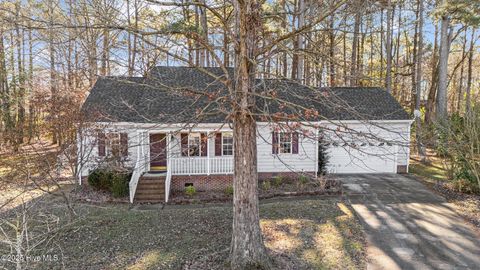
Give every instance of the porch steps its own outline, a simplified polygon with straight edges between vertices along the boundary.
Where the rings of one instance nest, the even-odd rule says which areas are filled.
[[[166,174],[148,174],[148,173],[141,176],[138,183],[134,198],[134,202],[143,203],[161,203],[165,201],[165,184]]]

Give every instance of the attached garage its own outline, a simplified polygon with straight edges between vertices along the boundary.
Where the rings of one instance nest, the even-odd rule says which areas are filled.
[[[341,174],[356,173],[408,173],[409,146],[410,130],[411,120],[401,120],[393,121],[381,120],[366,122],[352,120],[339,123],[331,123],[324,127],[329,131],[321,142],[328,156],[328,162],[327,169],[329,173]]]
[[[330,173],[397,173],[397,162],[396,153],[398,152],[396,146],[389,144],[377,145],[373,144],[357,145],[348,145],[330,144],[327,151],[329,158],[330,156],[328,169]]]

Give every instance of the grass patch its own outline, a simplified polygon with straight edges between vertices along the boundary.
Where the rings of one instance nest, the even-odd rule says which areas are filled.
[[[447,173],[443,166],[440,159],[436,157],[431,156],[428,163],[422,163],[418,159],[414,157],[410,160],[409,171],[411,173],[421,177],[426,183],[430,184],[434,184],[438,181],[447,181]]]
[[[36,262],[31,267],[45,269],[60,267],[68,269],[224,269],[223,263],[227,256],[231,237],[232,207],[228,204],[224,205],[203,207],[193,206],[168,206],[164,209],[142,210],[131,210],[128,205],[113,205],[102,207],[87,205],[77,205],[78,221],[62,229],[46,248],[51,253],[58,254],[62,259],[58,262]],[[260,210],[262,230],[266,245],[274,256],[293,258],[300,263],[293,269],[354,269],[365,268],[365,242],[361,226],[352,213],[351,208],[338,199],[298,199],[296,200],[272,200],[262,202]],[[53,208],[59,216],[66,211],[58,206]],[[0,244],[1,254],[9,254],[8,249]],[[14,265],[2,265],[8,269]]]

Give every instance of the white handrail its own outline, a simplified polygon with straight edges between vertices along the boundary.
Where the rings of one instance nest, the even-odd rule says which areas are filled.
[[[167,173],[165,181],[165,202],[168,202],[169,198],[170,188],[172,173],[172,169],[171,171],[170,164],[171,164],[170,159],[167,159]]]
[[[143,144],[142,133],[138,132],[137,136],[138,140],[137,158],[136,159],[135,164],[130,182],[129,183],[129,189],[130,203],[133,203],[136,190],[138,183],[139,180],[143,172],[143,170],[140,163],[142,157],[144,153]]]
[[[139,163],[140,165],[139,159],[137,159],[133,171],[131,179],[129,183],[130,202],[131,203],[133,203],[136,190],[138,183],[139,180],[142,173],[142,169],[141,171],[140,168]]]

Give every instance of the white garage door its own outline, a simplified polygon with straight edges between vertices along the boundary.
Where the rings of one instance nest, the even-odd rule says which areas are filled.
[[[396,173],[397,164],[396,163],[396,159],[397,147],[393,145],[383,143],[375,144],[376,145],[364,143],[360,145],[352,144],[329,144],[327,150],[329,157],[328,171],[331,173]]]

